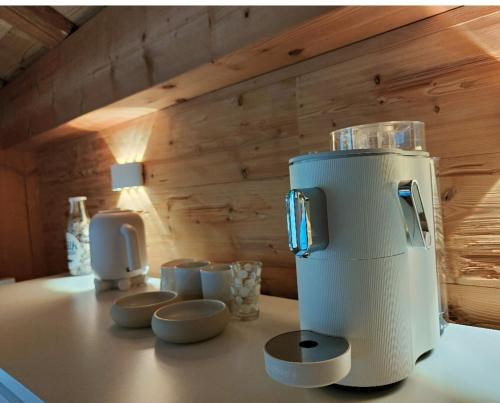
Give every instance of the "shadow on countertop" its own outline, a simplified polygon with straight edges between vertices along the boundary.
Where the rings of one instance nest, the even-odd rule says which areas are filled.
[[[320,388],[316,391],[319,393],[332,396],[336,401],[354,401],[358,402],[363,401],[367,401],[381,398],[394,393],[403,387],[407,379],[389,385],[374,387],[353,387],[338,385],[335,384]]]

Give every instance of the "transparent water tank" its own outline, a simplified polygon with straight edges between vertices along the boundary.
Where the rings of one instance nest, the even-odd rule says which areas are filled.
[[[333,151],[368,149],[399,149],[409,151],[425,151],[425,126],[423,122],[417,121],[388,121],[349,127],[333,131],[331,134]]]

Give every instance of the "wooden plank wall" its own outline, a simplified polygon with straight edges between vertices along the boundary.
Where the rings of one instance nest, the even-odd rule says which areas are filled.
[[[0,210],[2,214],[0,222],[0,278],[7,277],[13,277],[18,281],[46,275],[45,266],[45,254],[42,239],[42,226],[37,177],[35,173],[37,167],[33,163],[30,153],[12,150],[0,150]]]
[[[447,276],[451,315],[458,322],[500,327],[499,307],[500,279],[500,73],[500,13],[494,12],[485,16],[471,8],[454,10],[373,38],[163,110],[125,125],[101,132],[43,147],[38,154],[38,169],[41,179],[47,265],[54,271],[65,270],[64,232],[67,197],[78,194],[88,195],[90,213],[117,205],[145,210],[150,260],[154,274],[162,261],[183,256],[195,256],[225,261],[241,258],[262,259],[265,264],[265,291],[276,295],[295,296],[294,259],[287,249],[283,196],[288,187],[288,159],[297,154],[329,148],[329,133],[332,129],[369,122],[389,120],[421,120],[427,123],[428,150],[435,156],[440,156],[440,180],[447,251]],[[111,191],[109,169],[114,162],[135,159],[145,161],[146,185],[141,191],[118,194]]]

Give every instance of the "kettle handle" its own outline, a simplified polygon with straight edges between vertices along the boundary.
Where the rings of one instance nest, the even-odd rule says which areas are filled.
[[[141,267],[140,251],[137,230],[133,226],[129,224],[123,224],[120,229],[120,231],[124,239],[127,253],[128,265],[127,271],[131,271],[142,268]]]

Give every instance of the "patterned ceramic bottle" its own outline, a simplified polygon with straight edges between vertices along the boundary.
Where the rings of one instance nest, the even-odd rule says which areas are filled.
[[[66,235],[68,262],[68,269],[72,275],[81,275],[91,273],[89,233],[89,219],[86,213],[85,206],[86,196],[69,197],[70,206],[70,210]]]

